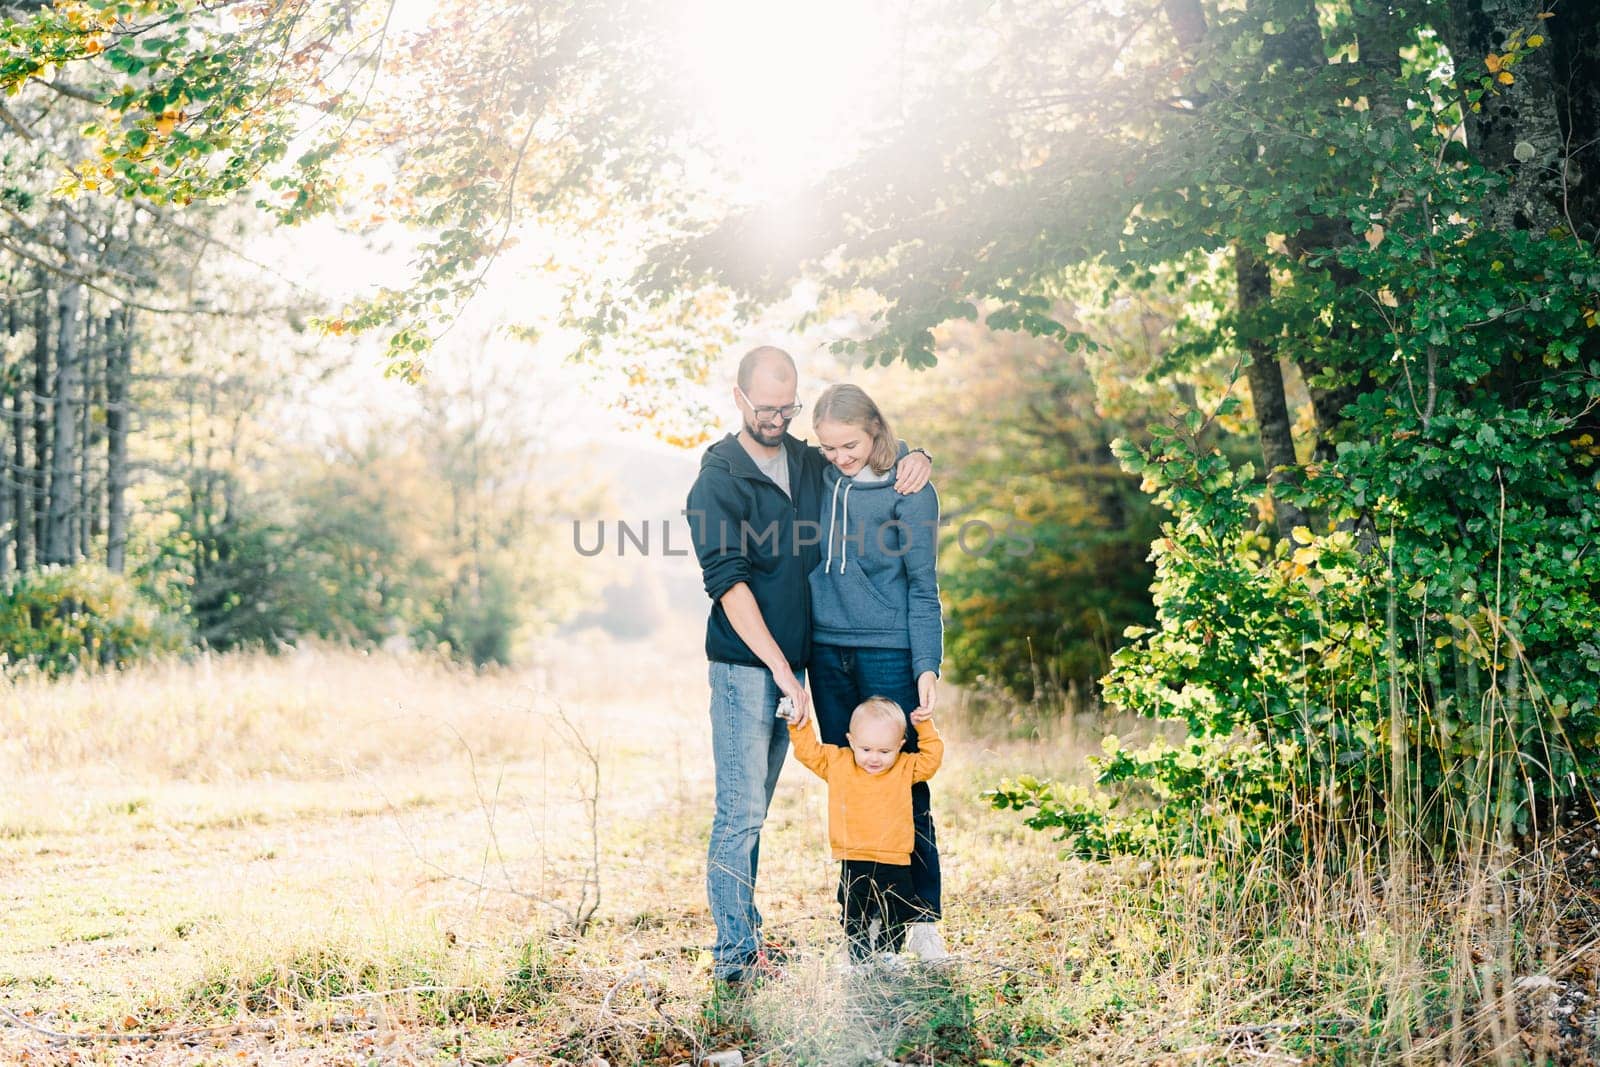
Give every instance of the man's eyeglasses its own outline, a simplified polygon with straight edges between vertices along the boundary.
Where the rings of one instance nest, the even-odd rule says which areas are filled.
[[[765,422],[777,417],[785,421],[791,420],[803,409],[803,404],[797,402],[784,406],[757,406],[752,403],[741,387],[735,386],[740,395],[751,409],[758,422]]]

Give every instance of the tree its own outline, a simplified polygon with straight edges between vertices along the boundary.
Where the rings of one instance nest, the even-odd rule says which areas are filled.
[[[1568,175],[1593,171],[1600,135],[1585,74],[1600,56],[1600,23],[1592,3],[1551,11],[1489,2],[1378,7],[1264,2],[1214,10],[1176,0],[1065,29],[1050,5],[1011,5],[992,28],[997,44],[922,95],[872,154],[809,195],[806,230],[789,246],[750,250],[740,235],[762,230],[759,215],[741,214],[661,247],[639,280],[646,295],[713,278],[766,301],[804,274],[836,292],[870,289],[883,301],[870,334],[848,345],[866,358],[933,362],[937,326],[957,318],[1066,338],[1075,326],[1053,314],[1048,294],[1064,270],[1089,261],[1113,270],[1118,288],[1186,287],[1197,310],[1183,321],[1168,367],[1230,351],[1242,358],[1267,477],[1231,463],[1200,436],[1235,405],[1207,408],[1122,457],[1174,515],[1156,543],[1158,627],[1117,657],[1107,692],[1122,707],[1187,721],[1190,743],[1107,757],[1104,781],[1153,780],[1164,803],[1124,823],[1044,789],[1000,793],[1092,851],[1143,846],[1175,834],[1193,848],[1224,832],[1261,845],[1277,824],[1283,792],[1315,814],[1356,806],[1381,819],[1383,800],[1405,780],[1446,802],[1425,807],[1430,835],[1491,833],[1536,819],[1538,796],[1567,794],[1591,770],[1600,717],[1588,678],[1596,669],[1597,573],[1585,557],[1549,547],[1586,540],[1597,525],[1591,433],[1600,396],[1595,218]],[[1283,381],[1287,365],[1309,388],[1311,434],[1297,445]],[[1231,295],[1205,279],[1222,254],[1231,259]],[[966,22],[962,40],[986,37]]]
[[[1600,403],[1595,255],[1600,27],[1595,0],[1553,10],[1499,0],[1375,4],[1266,0],[1209,8],[1194,0],[1091,6],[952,1],[919,8],[897,59],[905,92],[867,152],[803,196],[769,211],[728,210],[721,189],[670,183],[661,164],[688,149],[659,124],[662,11],[649,5],[508,5],[487,14],[533,47],[509,51],[502,33],[442,33],[418,53],[419,141],[373,126],[365,141],[397,150],[403,184],[418,191],[402,213],[432,230],[415,286],[330,323],[335,330],[401,323],[390,343],[404,373],[427,342],[417,309],[462,298],[502,247],[513,210],[530,206],[616,235],[662,237],[629,285],[598,278],[572,312],[593,335],[649,334],[654,318],[709,318],[708,286],[724,288],[747,310],[775,304],[807,277],[828,297],[870,291],[880,305],[846,350],[867,361],[935,362],[935,328],[961,319],[1073,342],[1050,297],[1066,272],[1086,264],[1108,271],[1118,292],[1164,287],[1186,303],[1164,370],[1234,355],[1249,386],[1264,475],[1215,451],[1209,428],[1244,411],[1231,396],[1121,454],[1173,516],[1155,545],[1157,629],[1118,656],[1108,688],[1125,707],[1186,720],[1194,737],[1184,752],[1113,757],[1107,776],[1158,780],[1170,801],[1142,825],[1211,832],[1181,816],[1203,787],[1226,781],[1225,822],[1263,832],[1263,788],[1338,806],[1370,784],[1377,799],[1410,772],[1499,825],[1532,818],[1534,797],[1570,791],[1600,735],[1594,696],[1597,559],[1556,548],[1593,539],[1595,409]],[[281,162],[294,106],[253,44],[272,41],[333,114],[362,106],[351,94],[320,95],[336,55],[371,65],[378,51],[298,46],[339,38],[334,9],[294,3],[238,28],[173,3],[118,7],[95,1],[10,28],[0,85],[34,91],[46,64],[90,66],[104,80],[106,182],[122,193],[177,201],[232,191]],[[353,142],[336,133],[271,177],[294,218],[332,203],[331,162]],[[266,125],[266,155],[229,136],[242,115]],[[1088,834],[1088,814],[1054,807],[1060,823]],[[1288,408],[1295,377],[1310,398],[1303,420]],[[693,356],[662,361],[685,378],[703,371]]]

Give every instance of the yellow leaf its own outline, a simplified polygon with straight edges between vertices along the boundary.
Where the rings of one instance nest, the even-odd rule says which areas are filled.
[[[1485,65],[1491,73],[1497,73],[1501,71],[1503,62],[1502,57],[1493,53],[1489,53],[1485,58]]]
[[[1497,76],[1497,81],[1503,85],[1510,85],[1514,83],[1515,77],[1511,72],[1502,70]]]
[[[1293,562],[1302,566],[1309,567],[1317,562],[1319,554],[1317,548],[1308,546],[1296,550],[1292,557]]]
[[[1399,302],[1388,286],[1384,286],[1378,291],[1377,296],[1378,302],[1385,307],[1394,308],[1398,308]]]
[[[1366,231],[1364,235],[1369,245],[1369,249],[1375,250],[1382,242],[1386,234],[1385,227],[1380,224],[1375,223]]]
[[[1534,34],[1529,37],[1526,42],[1529,48],[1539,48],[1544,42],[1544,38],[1539,34]]]
[[[1314,537],[1308,527],[1301,525],[1293,528],[1291,532],[1291,539],[1295,542],[1302,545],[1309,545],[1313,541]]]

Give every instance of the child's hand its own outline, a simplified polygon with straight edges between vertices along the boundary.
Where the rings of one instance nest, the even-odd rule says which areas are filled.
[[[918,724],[931,721],[933,717],[933,712],[931,708],[924,706],[920,706],[911,712],[909,717],[912,724]]]

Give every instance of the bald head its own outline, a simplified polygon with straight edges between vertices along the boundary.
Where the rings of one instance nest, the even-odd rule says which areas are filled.
[[[743,428],[746,441],[768,451],[779,447],[790,422],[799,409],[796,399],[798,376],[793,359],[784,350],[771,346],[761,346],[747,353],[740,362],[737,385],[733,394],[743,416]]]
[[[785,385],[797,383],[797,369],[791,356],[783,350],[774,346],[760,346],[748,352],[741,360],[738,370],[737,380],[739,387],[748,394],[757,376],[769,377]]]

